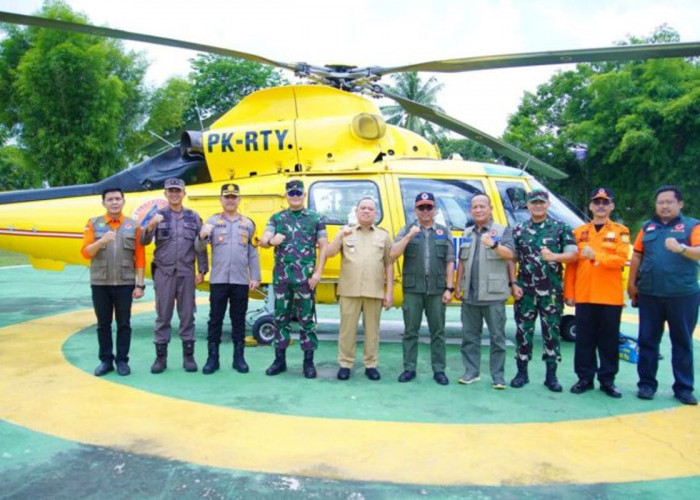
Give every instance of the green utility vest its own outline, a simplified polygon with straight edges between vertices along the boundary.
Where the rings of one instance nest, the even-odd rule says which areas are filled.
[[[446,281],[446,266],[448,251],[448,246],[453,244],[447,237],[448,231],[443,225],[435,224],[432,231],[428,231],[429,237],[425,237],[425,230],[418,233],[407,245],[404,252],[402,286],[404,293],[426,293],[430,295],[443,294],[447,286]],[[429,265],[427,273],[424,264],[424,257],[426,244],[429,248]]]
[[[510,289],[508,281],[507,261],[498,256],[495,251],[482,245],[479,251],[477,264],[479,277],[476,298],[479,302],[508,300],[510,294]],[[464,230],[463,240],[459,250],[459,258],[462,262],[464,267],[463,279],[460,285],[466,296],[469,292],[474,255],[477,245],[481,245],[480,239],[474,232],[476,225]],[[489,229],[493,232],[492,237],[495,241],[500,241],[506,228],[494,222]]]
[[[116,238],[113,242],[98,250],[91,260],[90,271],[91,284],[107,286],[130,285],[135,285],[135,254],[136,234],[138,223],[132,219],[124,217],[121,224],[116,231]],[[90,219],[94,230],[94,239],[97,240],[112,229],[105,221],[104,215]]]

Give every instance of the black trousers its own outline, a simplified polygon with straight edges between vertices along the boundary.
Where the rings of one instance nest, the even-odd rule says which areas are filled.
[[[600,383],[613,383],[619,368],[619,338],[622,306],[581,303],[576,305],[575,317],[576,321],[576,334],[574,364],[574,369],[579,379],[588,381],[592,381],[597,373]],[[596,350],[600,361],[600,368],[596,354]]]
[[[208,342],[220,343],[221,339],[223,322],[228,304],[232,329],[232,340],[235,342],[243,342],[245,338],[245,318],[248,306],[248,296],[249,286],[237,284],[210,284],[210,315],[208,323]]]
[[[100,285],[91,285],[93,304],[97,321],[97,331],[99,350],[99,359],[104,362],[121,361],[128,362],[132,329],[130,325],[133,285],[106,286]],[[113,353],[112,328],[113,316],[116,320],[117,325],[116,346],[116,359]]]

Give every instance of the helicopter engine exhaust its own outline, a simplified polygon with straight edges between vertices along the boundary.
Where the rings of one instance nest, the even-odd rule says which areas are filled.
[[[203,137],[202,132],[196,131],[184,131],[181,137],[180,146],[181,154],[188,157],[197,156],[201,157],[204,152],[203,145]]]

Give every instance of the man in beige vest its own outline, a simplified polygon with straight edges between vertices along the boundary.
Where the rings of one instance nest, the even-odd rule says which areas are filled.
[[[389,309],[393,302],[393,263],[389,255],[391,239],[385,230],[374,225],[376,217],[376,204],[373,198],[365,197],[358,202],[355,210],[357,225],[344,226],[329,245],[327,251],[327,258],[342,253],[340,280],[338,286],[340,301],[341,322],[338,343],[340,368],[337,375],[338,380],[347,380],[350,376],[355,360],[357,329],[360,312],[363,316],[364,344],[363,359],[365,367],[365,375],[372,381],[380,380],[380,374],[377,369],[378,361],[379,328],[381,308]]]
[[[513,251],[513,241],[511,230],[493,221],[491,201],[487,194],[477,194],[471,200],[470,213],[474,221],[474,225],[465,229],[459,251],[459,262],[457,271],[456,296],[462,300],[461,316],[463,337],[461,350],[465,371],[464,375],[458,380],[460,384],[471,384],[480,380],[481,342],[482,327],[485,320],[490,334],[490,368],[493,387],[499,390],[506,389],[504,370],[506,346],[505,327],[505,301],[509,298],[514,278]]]

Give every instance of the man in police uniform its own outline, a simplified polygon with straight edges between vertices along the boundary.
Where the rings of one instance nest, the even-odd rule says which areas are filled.
[[[378,370],[379,325],[382,305],[388,310],[393,304],[393,261],[389,256],[391,245],[391,239],[385,230],[374,225],[377,213],[374,198],[366,197],[359,200],[355,212],[358,224],[343,227],[328,246],[327,257],[332,257],[339,253],[342,255],[340,276],[337,293],[340,298],[340,330],[338,340],[338,359],[340,367],[336,377],[340,380],[348,380],[355,361],[356,340],[359,316],[363,314],[364,348],[363,358],[366,376],[371,380],[380,380],[380,374]]]
[[[223,208],[222,212],[209,218],[203,226],[195,246],[198,251],[206,250],[207,241],[212,245],[212,261],[210,281],[210,314],[208,326],[208,357],[203,370],[203,374],[210,374],[219,369],[219,347],[221,340],[223,322],[228,303],[231,322],[234,351],[232,368],[241,373],[246,373],[250,370],[244,358],[245,318],[248,306],[248,293],[259,285],[261,277],[258,251],[252,242],[255,232],[255,224],[237,211],[241,201],[239,186],[231,183],[222,185],[220,201]]]
[[[461,350],[465,373],[458,381],[461,384],[471,384],[480,381],[481,342],[482,326],[486,322],[490,336],[490,369],[493,387],[499,390],[505,389],[504,369],[506,348],[505,325],[506,320],[505,301],[510,297],[512,281],[509,265],[514,257],[512,230],[494,222],[492,218],[492,208],[489,196],[485,194],[476,194],[471,199],[470,212],[475,224],[465,229],[459,251],[459,262],[457,272],[455,297],[461,299],[462,341]]]
[[[157,314],[154,338],[157,358],[151,367],[152,374],[162,373],[167,368],[167,350],[171,335],[171,320],[176,302],[180,322],[179,331],[183,346],[183,367],[187,372],[197,372],[197,365],[194,359],[194,338],[195,286],[203,281],[204,274],[208,271],[208,259],[206,251],[195,252],[195,240],[202,227],[202,221],[197,213],[183,207],[183,200],[186,194],[184,181],[177,178],[166,179],[164,186],[168,207],[160,210],[150,219],[140,238],[142,244],[147,245],[155,238],[155,249],[152,265],[154,286],[156,294],[156,310]],[[195,275],[195,257],[199,272]]]
[[[675,186],[663,186],[656,190],[656,216],[644,223],[635,241],[629,276],[628,293],[633,302],[638,304],[640,320],[639,325],[638,398],[643,399],[652,399],[658,387],[656,376],[658,367],[659,349],[664,323],[668,323],[672,350],[671,360],[674,377],[673,391],[676,398],[686,405],[697,405],[697,400],[694,394],[693,342],[692,337],[698,317],[698,304],[700,300],[700,289],[698,285],[698,261],[700,257],[700,221],[682,214],[683,203],[680,189]]]
[[[516,360],[518,372],[511,382],[511,387],[520,388],[529,382],[527,366],[532,356],[535,321],[539,312],[544,346],[542,358],[546,363],[546,376],[544,385],[553,392],[561,392],[562,388],[556,377],[557,364],[561,359],[559,345],[559,331],[564,302],[563,293],[562,264],[576,261],[578,256],[577,248],[571,230],[565,223],[554,220],[547,215],[549,204],[549,196],[546,191],[538,189],[527,194],[527,205],[531,219],[517,225],[513,232],[516,255],[519,265],[517,282],[513,287],[513,294],[515,298],[516,342]]]
[[[275,319],[277,330],[275,338],[275,359],[265,374],[272,376],[286,371],[286,350],[290,342],[290,324],[294,307],[300,326],[300,345],[304,354],[303,371],[305,378],[315,378],[317,374],[314,364],[314,350],[319,346],[316,334],[314,294],[315,288],[320,281],[326,257],[327,237],[326,227],[320,214],[304,207],[306,196],[302,180],[290,180],[285,187],[289,208],[273,215],[265,228],[260,243],[262,248],[274,247],[275,264],[273,271],[273,288],[275,296]],[[316,263],[316,249],[318,245],[319,251],[318,265]]]
[[[610,214],[615,208],[612,190],[603,187],[592,190],[589,209],[593,215],[592,221],[575,229],[574,234],[579,253],[578,261],[567,265],[565,277],[565,298],[567,305],[576,307],[576,332],[574,368],[579,380],[570,388],[572,393],[579,394],[594,388],[593,378],[597,375],[601,391],[613,398],[619,398],[623,395],[616,388],[614,383],[619,364],[619,337],[622,308],[624,304],[622,280],[622,272],[629,256],[630,240],[628,228],[610,220]],[[597,356],[601,359],[599,368]]]
[[[398,378],[398,382],[407,382],[415,378],[417,361],[419,331],[424,311],[427,318],[431,340],[431,362],[435,381],[441,385],[447,385],[449,381],[445,373],[446,360],[445,335],[445,306],[452,298],[453,289],[454,252],[450,230],[446,227],[436,223],[434,219],[436,210],[434,194],[428,192],[421,192],[415,198],[415,212],[417,220],[401,229],[395,239],[390,252],[390,258],[395,259],[404,254],[402,281],[404,298],[402,307],[405,327],[403,339],[403,358],[404,370]]]
[[[135,220],[125,217],[122,212],[125,200],[122,190],[118,188],[108,188],[102,192],[102,204],[106,210],[106,214],[91,218],[85,228],[81,253],[85,258],[90,260],[90,277],[93,303],[97,321],[97,331],[100,363],[93,373],[98,377],[114,370],[114,364],[116,360],[117,373],[122,376],[130,375],[129,356],[131,333],[130,322],[132,299],[142,298],[145,289],[144,280],[145,255],[144,248],[138,241],[139,231],[138,224]],[[117,323],[116,348],[116,358],[113,352],[112,329],[112,319],[114,315]]]

